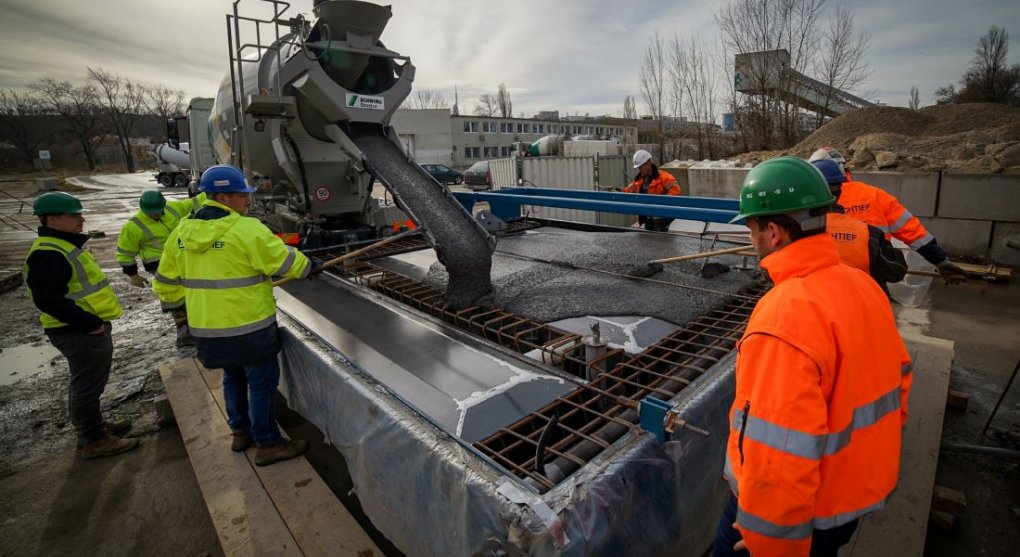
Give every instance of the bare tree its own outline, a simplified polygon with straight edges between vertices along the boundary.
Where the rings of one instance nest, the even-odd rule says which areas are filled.
[[[638,117],[633,96],[627,95],[625,98],[623,106],[623,118],[630,120],[636,120]]]
[[[864,31],[856,28],[855,18],[850,10],[841,4],[837,8],[825,31],[821,41],[820,56],[815,59],[814,70],[820,81],[832,89],[823,92],[823,110],[817,114],[817,127],[822,124],[824,117],[835,97],[833,90],[853,91],[870,76],[870,71],[864,59],[869,45],[870,39]]]
[[[912,86],[910,90],[910,94],[909,98],[908,105],[910,109],[917,110],[920,106],[921,101],[920,99],[919,92],[916,86]]]
[[[643,53],[639,76],[639,85],[642,98],[649,112],[656,124],[656,128],[652,140],[659,145],[659,156],[664,158],[665,144],[665,136],[664,119],[667,106],[669,93],[667,89],[667,57],[665,40],[656,32],[651,38]]]
[[[169,120],[183,113],[185,92],[181,89],[176,89],[159,84],[144,89],[145,95],[145,102],[148,113],[158,118],[164,132],[164,141],[170,141],[167,134],[166,125]]]
[[[417,89],[414,95],[409,97],[405,107],[411,109],[436,109],[449,108],[449,104],[442,92],[430,89]]]
[[[716,108],[716,75],[713,70],[711,57],[700,38],[691,37],[686,41],[682,40],[679,35],[675,34],[670,44],[670,53],[669,72],[673,86],[681,90],[681,93],[673,93],[682,101],[682,109],[692,120],[691,128],[695,137],[699,157],[705,156],[714,157],[714,149],[711,141]]]
[[[768,149],[791,144],[798,139],[801,108],[774,95],[776,91],[790,92],[789,98],[796,98],[804,86],[795,76],[808,70],[809,63],[818,53],[819,25],[825,0],[729,0],[714,16],[730,51],[737,55],[760,53],[755,57],[746,57],[740,72],[735,74],[735,80],[740,80],[738,90],[746,94],[741,101],[743,130],[752,149]],[[787,63],[783,56],[790,57]]]
[[[480,116],[492,117],[499,113],[499,108],[497,99],[495,95],[486,93],[479,97],[478,102],[473,109],[474,114]]]
[[[101,106],[110,126],[117,136],[118,142],[122,151],[128,172],[134,172],[136,168],[130,141],[131,135],[138,120],[145,109],[145,87],[126,78],[113,74],[102,69],[103,68],[87,68],[89,80],[95,84],[99,93]]]
[[[1014,64],[1010,67],[1007,61],[1009,38],[1005,29],[993,25],[979,41],[973,58],[968,68],[959,82],[960,88],[956,89],[953,85],[938,88],[935,93],[938,104],[951,103],[990,102],[1020,106],[1020,65]]]
[[[51,109],[62,117],[64,122],[65,130],[77,140],[89,170],[96,170],[96,151],[103,128],[102,114],[99,104],[98,90],[91,82],[73,86],[69,81],[57,81],[46,76],[30,86],[46,99]]]
[[[31,166],[41,146],[51,138],[50,128],[41,121],[43,116],[49,113],[45,101],[32,91],[20,91],[9,89],[0,91],[0,141],[9,141]]]
[[[513,106],[511,96],[506,85],[504,83],[500,83],[497,90],[496,99],[498,109],[501,116],[505,118],[511,118],[513,115]]]

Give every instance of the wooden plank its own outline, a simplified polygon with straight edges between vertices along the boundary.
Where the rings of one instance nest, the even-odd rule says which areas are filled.
[[[981,265],[958,262],[953,262],[968,274],[973,275],[990,280],[1004,280],[1008,281],[1012,275],[1012,269],[1005,267],[1000,267],[994,264],[988,265]]]
[[[382,556],[383,554],[367,534],[327,486],[305,458],[299,458],[274,464],[267,467],[254,467],[254,448],[245,453],[269,496],[284,519],[303,554],[307,556],[323,556],[332,555],[360,557]],[[199,370],[226,423],[226,412],[222,389],[222,372],[211,371],[198,364]]]
[[[943,486],[936,485],[934,489],[932,504],[933,509],[939,511],[946,512],[958,517],[962,515],[967,508],[966,496],[963,492]]]
[[[863,518],[852,540],[839,553],[841,557],[918,557],[923,554],[936,471],[949,383],[950,369],[953,357],[953,342],[912,333],[904,333],[903,337],[913,358],[913,382],[908,404],[908,420],[904,430],[898,486],[883,510]]]
[[[159,369],[201,490],[221,543],[225,556],[277,555],[282,556],[301,555],[298,545],[244,455],[230,451],[230,430],[200,373],[198,363],[193,359],[185,359]]]

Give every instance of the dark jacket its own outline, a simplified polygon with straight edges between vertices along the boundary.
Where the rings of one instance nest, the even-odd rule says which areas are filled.
[[[28,273],[26,281],[35,305],[39,310],[52,316],[68,325],[46,329],[46,333],[87,332],[95,330],[103,324],[103,320],[97,316],[84,310],[66,296],[68,292],[68,285],[73,273],[71,265],[63,254],[50,250],[38,250],[30,254],[26,262]],[[39,237],[52,237],[66,241],[81,249],[88,239],[89,235],[64,232],[41,226],[38,230]]]

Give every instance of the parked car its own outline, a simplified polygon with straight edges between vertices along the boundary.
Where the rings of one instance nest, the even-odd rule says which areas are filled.
[[[421,167],[432,176],[441,184],[462,184],[464,181],[464,176],[461,172],[453,170],[446,166],[441,164],[422,164]]]
[[[464,172],[464,183],[473,190],[492,189],[492,178],[488,161],[481,161],[475,163]]]

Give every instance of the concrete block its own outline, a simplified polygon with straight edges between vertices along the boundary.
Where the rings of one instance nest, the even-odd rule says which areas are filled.
[[[17,288],[22,284],[23,280],[22,269],[4,269],[0,271],[0,294]]]
[[[1020,242],[1020,223],[995,222],[992,229],[991,246],[991,258],[998,264],[1016,267],[1020,267],[1020,250],[1011,248],[1005,245],[1008,239],[1012,239],[1016,242]]]
[[[1000,175],[994,176],[943,174],[939,196],[938,217],[953,218],[978,219],[993,221],[1020,222],[1020,176],[1010,175]]]
[[[713,168],[699,168],[693,167],[688,169],[687,174],[689,182],[689,191],[685,190],[683,194],[691,196],[738,199],[741,187],[749,169]]]
[[[992,231],[992,221],[960,219],[951,219],[935,217],[921,217],[920,219],[929,232],[935,236],[939,244],[949,254],[959,256],[986,256],[990,247]]]
[[[877,187],[895,196],[914,215],[920,217],[931,217],[936,216],[936,208],[939,192],[939,173],[928,173],[908,174],[896,172],[853,172],[854,179]]]

